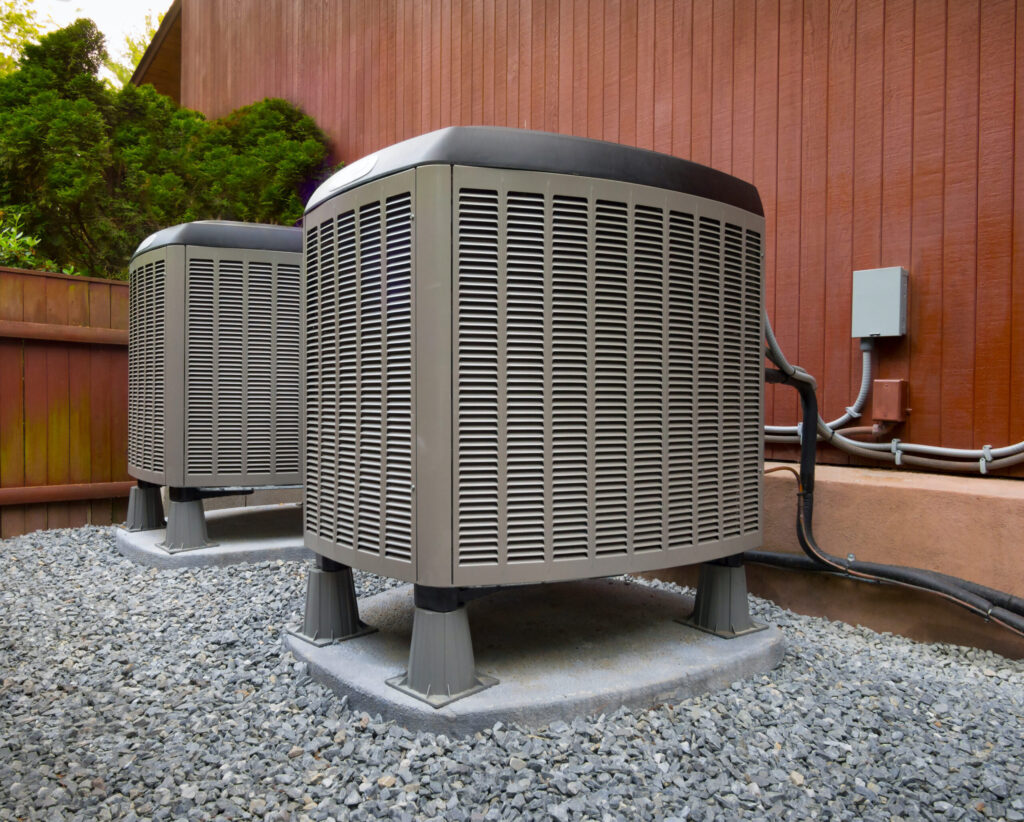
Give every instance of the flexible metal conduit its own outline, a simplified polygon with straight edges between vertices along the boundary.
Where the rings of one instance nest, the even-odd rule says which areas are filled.
[[[853,404],[845,409],[845,413],[837,419],[824,423],[828,428],[834,431],[844,427],[853,420],[859,418],[870,393],[872,384],[872,354],[874,347],[874,341],[870,337],[860,340],[860,349],[862,353],[862,378],[858,394]],[[766,425],[764,429],[768,441],[775,443],[800,444],[800,425],[784,426]],[[771,332],[766,317],[766,331]],[[775,340],[772,334],[771,339]]]
[[[997,449],[987,445],[980,449],[961,449],[906,443],[896,438],[888,442],[863,442],[850,439],[835,429],[841,427],[824,421],[819,415],[817,419],[818,437],[849,454],[890,463],[896,466],[908,465],[946,471],[984,474],[1024,462],[1024,441]],[[776,340],[766,311],[764,315],[767,348],[766,355],[786,377],[814,383],[813,378],[802,369],[789,363]],[[766,442],[795,443],[792,434],[782,435],[773,432],[774,426],[765,426]],[[863,406],[862,395],[866,400],[865,385],[870,379],[870,350],[864,354],[865,363],[859,400]],[[856,403],[850,409],[860,410]],[[800,429],[787,429],[799,433]]]
[[[839,558],[826,552],[818,546],[813,533],[813,500],[817,438],[806,436],[801,444],[797,517],[797,536],[804,553],[822,570],[862,580],[895,584],[910,588],[932,592],[962,607],[996,623],[1024,637],[1024,615],[1010,609],[1019,605],[1019,600],[1008,593],[994,592],[997,596],[989,597],[981,596],[982,586],[967,586],[962,580],[925,570]],[[791,366],[781,357],[781,363],[770,357],[780,371],[769,370],[766,374],[766,381],[792,385],[800,393],[804,424],[809,428],[816,419],[822,424],[818,412],[814,378],[808,374]],[[758,551],[743,555],[749,561],[791,567],[781,555]],[[789,374],[783,367],[782,363],[788,366]]]

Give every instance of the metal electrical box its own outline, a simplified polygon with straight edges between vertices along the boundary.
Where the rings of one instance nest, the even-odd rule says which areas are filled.
[[[851,336],[855,338],[886,336],[903,336],[906,332],[908,284],[908,272],[902,266],[853,271]]]
[[[650,151],[573,137],[512,129],[473,127],[440,130],[387,148],[342,170],[315,193],[305,213],[305,545],[342,564],[429,586],[468,586],[565,580],[697,563],[757,547],[762,541],[763,248],[765,221],[756,188],[718,171]]]
[[[131,476],[156,484],[182,488],[300,484],[301,480],[300,449],[300,305],[301,229],[290,227],[211,221],[183,224],[154,233],[142,243],[129,264],[129,420],[128,469]]]

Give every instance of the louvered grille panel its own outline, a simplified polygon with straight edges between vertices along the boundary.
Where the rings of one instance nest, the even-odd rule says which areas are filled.
[[[461,190],[458,202],[457,293],[457,320],[458,324],[456,392],[458,503],[456,535],[460,564],[494,564],[498,562],[499,517],[499,476],[504,476],[498,464],[499,364],[499,321],[498,284],[499,250],[498,197],[496,192]]]
[[[335,225],[329,221],[311,232],[319,234],[319,293],[319,358],[315,366],[315,371],[320,400],[318,420],[310,420],[318,443],[319,490],[318,507],[320,519],[320,533],[330,540],[341,540],[338,505],[342,496],[351,504],[351,497],[339,493],[339,485],[343,481],[339,463],[339,367],[338,336],[341,320],[338,310],[338,288],[346,275],[339,275],[337,267]]]
[[[324,500],[333,500],[337,513],[337,528],[333,539],[350,549],[356,546],[356,479],[357,361],[357,259],[355,214],[351,211],[337,218],[338,277],[336,302],[333,289],[327,304],[334,309],[334,315],[324,315],[323,324],[332,330],[325,337],[326,344],[323,354],[323,369],[330,375],[336,366],[338,383],[331,397],[330,412],[323,421],[325,447],[333,449],[334,453],[324,453],[324,485],[332,484],[337,492]],[[336,475],[330,473],[331,465],[336,465]]]
[[[665,544],[665,449],[667,442],[665,427],[663,380],[667,373],[665,361],[664,336],[666,302],[664,291],[665,255],[664,216],[662,210],[638,205],[635,209],[634,230],[633,307],[633,403],[634,444],[633,465],[633,541],[634,551],[661,550]]]
[[[138,269],[132,269],[129,273],[129,347],[128,356],[129,368],[128,419],[129,423],[128,432],[127,457],[129,465],[137,465],[139,460],[138,448],[141,443],[141,435],[137,428],[140,418],[138,411],[138,378],[137,359],[139,343],[139,326],[137,290],[139,277],[137,273]]]
[[[455,186],[454,405],[455,422],[454,537],[459,581],[501,580],[481,571],[509,564],[508,581],[525,577],[511,568],[554,562],[606,563],[598,567],[629,567],[629,556],[679,550],[682,563],[687,549],[757,535],[760,527],[761,278],[760,233],[713,214],[670,208],[668,196],[618,200],[597,194],[616,186],[570,181],[526,187],[523,172],[494,187]],[[484,179],[488,172],[473,170],[472,179]]]
[[[152,443],[147,455],[154,466],[164,465],[165,411],[164,394],[165,354],[164,350],[166,339],[163,333],[166,313],[165,298],[166,290],[164,280],[164,263],[159,261],[154,263],[152,275],[149,281],[149,294],[147,302],[147,325],[159,331],[154,337],[152,346],[147,346],[147,394],[152,397],[151,429],[147,432],[148,441]]]
[[[697,290],[697,363],[696,410],[697,462],[696,470],[697,534],[699,542],[720,538],[721,484],[719,474],[720,447],[719,434],[721,403],[721,382],[722,270],[720,221],[701,216],[698,232]]]
[[[385,555],[392,558],[411,562],[412,550],[412,383],[411,360],[412,304],[411,300],[412,244],[411,196],[405,193],[388,199],[385,207],[386,235],[386,284],[385,305],[386,311],[385,338],[386,358],[384,366],[386,380],[385,425]]]
[[[591,538],[589,485],[590,471],[588,416],[588,392],[590,388],[588,321],[588,268],[590,255],[588,249],[588,204],[585,198],[554,195],[552,210],[551,325],[551,369],[552,557],[559,560],[587,558]]]
[[[304,371],[306,378],[302,387],[304,403],[304,426],[305,451],[302,456],[304,467],[304,530],[317,534],[322,533],[320,512],[322,505],[322,464],[321,460],[322,444],[320,430],[323,418],[324,402],[319,380],[309,379],[309,375],[318,375],[321,352],[321,287],[319,245],[320,229],[315,227],[305,232],[304,253],[304,268],[315,273],[304,278],[302,291],[305,302],[303,314],[304,326],[303,343]]]
[[[694,462],[695,400],[694,395],[695,359],[695,272],[694,219],[692,215],[673,211],[669,217],[668,302],[668,392],[667,402],[669,487],[667,505],[669,545],[688,545],[694,541]]]
[[[274,334],[272,305],[274,293],[273,266],[269,263],[252,262],[248,265],[246,297],[248,303],[245,318],[245,338],[247,354],[244,358],[245,404],[247,419],[245,430],[245,467],[248,472],[269,473],[273,467],[273,426]]]
[[[408,192],[362,204],[309,225],[306,231],[305,291],[306,295],[306,455],[305,530],[344,551],[409,564],[413,558],[413,513],[412,262],[412,197]]]
[[[215,351],[217,338],[216,320],[218,307],[216,298],[215,267],[213,260],[191,260],[188,265],[187,285],[188,295],[186,314],[186,347],[188,351],[186,373],[186,416],[189,422],[185,432],[186,471],[190,474],[213,474],[216,468],[215,456],[216,442],[214,429],[216,421],[217,403],[214,374]]]
[[[507,246],[504,321],[505,353],[498,358],[505,363],[505,399],[506,440],[507,558],[509,562],[544,560],[545,550],[544,396],[545,392],[544,363],[544,197],[539,194],[511,192],[505,200]]]
[[[594,310],[595,406],[595,538],[597,556],[624,554],[627,550],[628,455],[629,421],[626,407],[630,399],[628,388],[627,338],[628,226],[627,206],[623,203],[600,201],[596,205]]]
[[[273,425],[271,445],[272,470],[278,473],[300,473],[300,432],[301,314],[300,267],[296,264],[279,263],[276,267],[273,296],[269,312],[274,324],[272,364],[274,377],[272,385]]]
[[[761,362],[763,354],[762,301],[762,261],[761,238],[757,232],[747,229],[745,233],[745,245],[743,283],[743,403],[742,453],[744,468],[758,464],[762,453],[761,434],[763,427],[761,408],[762,389]],[[761,527],[761,474],[745,469],[742,482],[743,531],[758,531]]]
[[[140,277],[138,268],[129,271],[129,350],[128,354],[129,368],[128,417],[129,426],[128,431],[127,457],[129,465],[138,465],[140,457],[141,433],[139,426],[141,419],[139,412],[139,385],[138,356],[141,339],[140,334],[142,329],[139,324],[138,285]]]
[[[236,484],[274,477],[280,482],[298,481],[299,417],[300,318],[299,266],[268,260],[219,259],[215,254],[187,258],[185,321],[185,475],[187,483],[202,485]]]
[[[742,528],[741,503],[742,499],[741,452],[743,396],[743,287],[742,228],[726,223],[724,234],[721,347],[722,372],[721,429],[722,535],[726,537],[740,535]]]
[[[128,461],[136,468],[154,472],[163,472],[165,465],[165,298],[165,262],[160,259],[139,265],[130,272],[129,291],[129,428]]]
[[[241,473],[243,469],[245,402],[244,369],[245,287],[243,264],[235,261],[222,261],[218,264],[217,317],[215,356],[216,382],[216,425],[215,472],[227,474]]]
[[[357,400],[359,407],[358,440],[359,444],[357,548],[376,554],[380,551],[383,531],[382,502],[383,461],[382,417],[384,405],[382,309],[380,202],[364,205],[359,212],[359,250],[361,269],[359,277],[359,391]]]

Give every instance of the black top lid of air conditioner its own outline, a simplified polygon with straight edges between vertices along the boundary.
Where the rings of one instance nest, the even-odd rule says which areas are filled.
[[[302,228],[275,225],[226,221],[197,221],[165,228],[151,235],[143,241],[133,255],[133,259],[140,254],[165,246],[182,245],[288,252],[300,253],[302,249]]]
[[[496,127],[452,127],[425,134],[390,146],[346,166],[320,186],[307,203],[306,212],[348,189],[400,171],[428,164],[445,164],[543,172],[609,179],[678,191],[720,202],[763,216],[763,208],[756,188],[751,184],[717,170],[669,155],[609,142],[537,131]]]

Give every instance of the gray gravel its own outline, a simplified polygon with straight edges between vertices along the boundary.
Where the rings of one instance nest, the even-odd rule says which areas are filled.
[[[276,563],[195,570],[157,570],[138,567],[117,554],[109,527],[35,533],[0,543],[0,819],[188,819],[225,818],[399,820],[596,819],[1024,819],[1024,665],[990,653],[945,645],[928,645],[787,612],[767,602],[754,601],[755,614],[785,630],[790,647],[779,669],[721,692],[644,712],[627,711],[534,729],[501,726],[462,740],[417,733],[352,710],[307,676],[303,665],[281,651],[281,627],[298,617],[304,588],[304,563]],[[390,582],[359,574],[360,594],[377,592]]]

